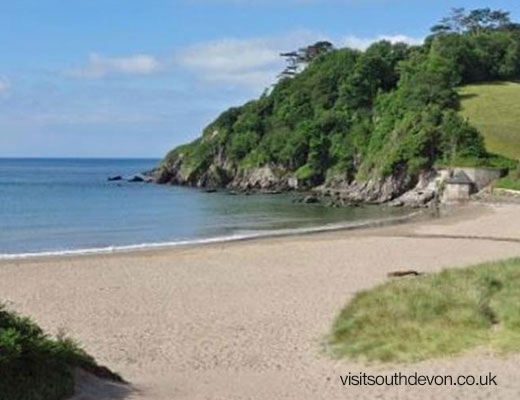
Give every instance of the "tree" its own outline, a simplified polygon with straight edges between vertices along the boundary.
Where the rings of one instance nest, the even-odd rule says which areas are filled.
[[[489,8],[474,9],[468,13],[464,8],[453,8],[450,16],[443,18],[438,24],[431,28],[432,34],[437,35],[453,33],[469,32],[476,35],[484,30],[490,30],[504,28],[511,25],[510,14],[511,13],[500,10],[492,10]]]
[[[277,77],[281,79],[294,76],[300,72],[311,62],[322,54],[332,51],[334,48],[333,44],[327,41],[319,41],[314,44],[301,48],[296,51],[281,53],[280,56],[284,57],[288,65],[286,67]]]
[[[311,170],[314,174],[315,179],[320,180],[322,179],[324,173],[328,167],[328,162],[330,142],[328,138],[322,135],[318,136],[311,136],[309,143],[309,150],[307,164]]]
[[[327,41],[319,41],[312,45],[306,47],[299,50],[303,55],[303,58],[305,62],[309,63],[319,56],[325,53],[332,51],[334,48],[333,44]]]
[[[281,78],[291,77],[297,74],[301,66],[304,61],[298,51],[291,51],[293,52],[281,53],[280,56],[285,57],[288,65],[286,67],[279,75],[278,77]]]
[[[481,9],[476,9],[471,11],[463,20],[463,24],[467,30],[473,33],[478,33],[485,29],[496,29],[503,26],[507,25],[511,22],[509,17],[510,13],[499,10],[492,10],[489,8],[485,8]]]
[[[451,15],[442,19],[438,24],[431,28],[433,34],[458,33],[464,30],[464,20],[466,16],[465,8],[452,8]]]

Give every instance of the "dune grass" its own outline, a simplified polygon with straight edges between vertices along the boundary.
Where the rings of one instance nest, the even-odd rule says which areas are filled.
[[[27,318],[22,317],[14,313],[6,311],[4,307],[0,304],[0,400],[60,400],[72,395],[74,390],[74,368],[79,367],[93,373],[99,372],[115,380],[121,380],[118,376],[97,365],[94,360],[69,339],[63,338],[53,338],[45,334],[37,325]]]
[[[485,347],[500,352],[520,351],[520,258],[505,261],[478,265],[471,267],[445,270],[435,274],[393,280],[373,289],[358,294],[341,312],[335,321],[329,339],[333,353],[338,356],[371,361],[394,362],[412,362],[431,358],[458,354],[479,347]]]
[[[464,86],[458,90],[461,97],[461,114],[469,120],[483,134],[488,151],[516,160],[520,158],[520,84],[512,82],[494,82],[482,84]]]

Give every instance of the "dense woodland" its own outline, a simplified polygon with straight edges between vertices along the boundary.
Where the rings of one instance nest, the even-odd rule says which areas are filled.
[[[258,166],[271,165],[295,172],[298,177],[312,185],[316,185],[336,175],[359,181],[396,174],[415,175],[436,165],[489,165],[508,162],[486,152],[481,134],[457,114],[460,98],[456,91],[457,86],[471,83],[496,80],[516,80],[520,75],[520,24],[512,23],[507,12],[482,9],[467,12],[463,9],[453,9],[451,15],[432,28],[431,33],[422,46],[409,46],[403,43],[377,42],[363,52],[347,48],[335,49],[329,42],[320,42],[306,48],[282,54],[288,61],[287,69],[280,74],[279,81],[259,99],[226,111],[205,129],[202,137],[187,145],[180,146],[168,154],[163,165],[175,162],[181,156],[191,175],[196,177],[207,171],[217,157],[238,170]]]

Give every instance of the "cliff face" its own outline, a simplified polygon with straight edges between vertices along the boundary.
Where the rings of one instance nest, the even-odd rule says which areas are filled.
[[[157,182],[163,184],[167,183],[172,184],[203,188],[226,188],[231,190],[248,191],[288,190],[297,188],[297,185],[291,185],[291,180],[295,176],[292,172],[283,167],[279,167],[271,165],[266,165],[258,167],[240,168],[225,159],[219,158],[213,159],[203,171],[195,170],[188,165],[184,157],[181,153],[177,158],[167,163],[163,163],[154,173]]]
[[[299,179],[294,172],[282,166],[266,165],[260,167],[238,168],[222,156],[214,158],[207,168],[201,171],[196,171],[189,167],[185,156],[181,153],[167,163],[163,163],[154,173],[157,182],[163,184],[171,184],[202,188],[225,188],[232,191],[257,192],[284,191],[299,189],[312,189],[323,195],[334,195],[346,202],[384,203],[395,199],[414,188],[418,182],[422,182],[427,174],[421,174],[421,179],[415,179],[405,173],[397,174],[383,178],[376,178],[360,181],[349,179],[347,174],[336,175],[319,185],[315,185],[311,182]]]

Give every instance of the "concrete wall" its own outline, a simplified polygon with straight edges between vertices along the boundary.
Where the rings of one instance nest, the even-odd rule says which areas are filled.
[[[471,185],[459,184],[447,184],[443,194],[442,202],[464,201],[469,199],[471,189]]]
[[[489,185],[495,180],[503,176],[506,171],[497,169],[483,168],[454,168],[454,174],[461,170],[465,172],[468,177],[472,180],[475,186],[476,191],[479,191]]]

